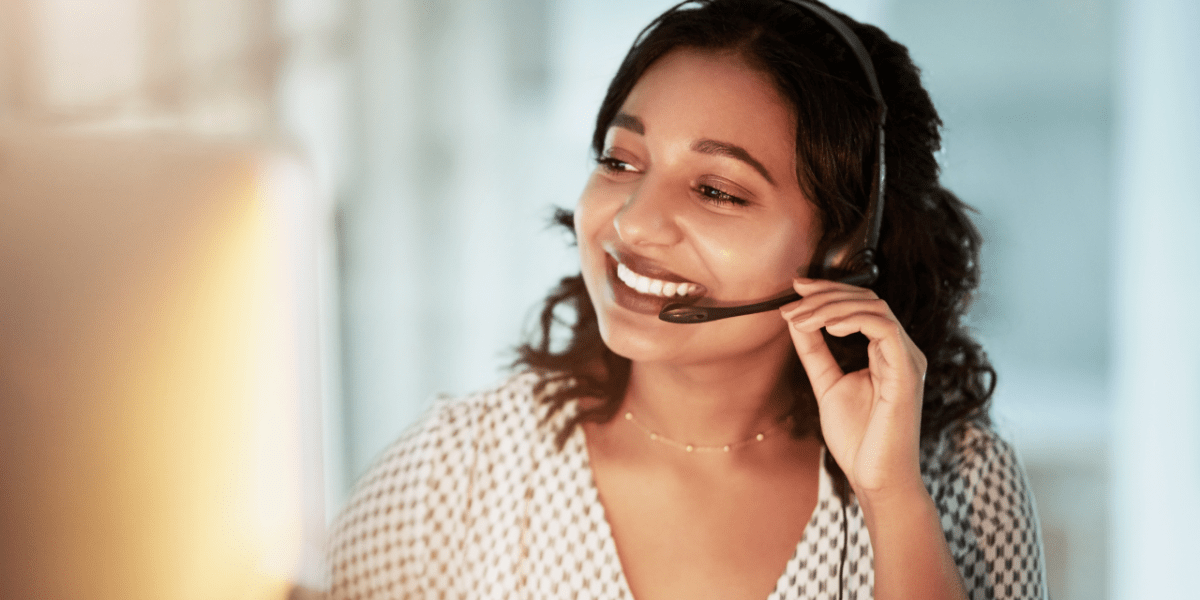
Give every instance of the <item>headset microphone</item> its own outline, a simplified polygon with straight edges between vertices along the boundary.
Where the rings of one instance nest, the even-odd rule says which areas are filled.
[[[883,201],[886,179],[885,141],[884,132],[887,110],[869,54],[859,39],[844,22],[821,6],[802,0],[789,0],[794,4],[807,10],[831,26],[853,51],[865,74],[879,108],[877,123],[877,145],[870,197],[863,222],[852,238],[852,247],[858,248],[846,263],[850,274],[835,281],[858,286],[870,286],[877,278],[880,271],[874,260],[882,221]],[[727,307],[707,307],[672,304],[665,306],[659,314],[661,320],[673,323],[686,324],[707,322],[737,316],[769,311],[800,299],[800,295],[793,293],[755,304]]]
[[[673,323],[684,324],[707,322],[738,316],[769,311],[802,298],[799,294],[793,292],[786,295],[759,303],[728,307],[701,307],[676,304],[666,305],[658,316],[661,320]],[[865,286],[869,285],[878,277],[879,269],[872,263],[868,270],[836,280],[850,285]]]

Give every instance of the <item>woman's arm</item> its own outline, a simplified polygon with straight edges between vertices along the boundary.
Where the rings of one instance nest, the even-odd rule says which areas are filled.
[[[878,600],[909,598],[960,600],[968,596],[941,526],[941,517],[921,478],[919,449],[921,412],[926,360],[882,299],[869,290],[825,280],[796,279],[793,287],[804,299],[782,308],[797,352],[813,386],[818,403],[822,430],[829,451],[845,474],[864,512],[874,554],[875,596]],[[845,374],[832,356],[820,329],[840,338],[858,332],[868,337],[868,368]]]
[[[967,597],[967,592],[942,529],[938,510],[929,494],[922,488],[888,498],[870,498],[858,495],[874,552],[875,598],[880,600],[901,598],[940,599],[961,599]]]

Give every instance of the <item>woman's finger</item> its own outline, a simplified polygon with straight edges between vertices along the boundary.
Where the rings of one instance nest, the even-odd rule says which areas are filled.
[[[924,373],[925,360],[923,355],[907,335],[889,310],[880,310],[874,300],[866,303],[864,310],[854,310],[863,306],[855,306],[858,302],[845,302],[828,305],[813,313],[793,318],[788,322],[794,343],[800,335],[813,335],[820,341],[825,352],[829,352],[820,333],[822,328],[833,336],[842,337],[861,332],[871,342],[873,367],[881,367],[904,379],[911,375],[919,378]],[[839,378],[842,373],[840,369],[835,373]],[[797,342],[797,352],[802,350]],[[807,371],[809,363],[804,363]]]
[[[877,295],[871,290],[830,281],[796,279],[793,283],[793,289],[803,298],[780,308],[789,318],[793,315],[805,312],[810,312],[826,304],[843,301],[879,299]]]
[[[800,295],[805,297],[822,293],[839,292],[859,292],[874,295],[874,292],[870,289],[830,280],[818,279],[793,278],[793,287]]]
[[[805,297],[793,303],[785,305],[781,308],[785,316],[789,318],[810,313],[826,305],[845,302],[871,302],[879,299],[869,291],[862,292],[830,291]]]
[[[798,356],[807,374],[817,399],[823,397],[826,391],[842,378],[844,373],[833,356],[819,329],[815,330],[801,329],[789,322],[789,330]]]
[[[825,324],[825,330],[835,337],[843,337],[856,333],[862,333],[877,348],[885,365],[897,367],[905,363],[913,364],[913,356],[907,336],[898,322],[875,314],[863,313],[856,313]]]
[[[785,317],[794,322],[811,322],[818,328],[825,325],[858,313],[873,314],[896,321],[885,301],[877,298],[864,299],[860,298],[848,298],[846,299],[837,299],[819,304],[799,305],[785,313]]]
[[[789,330],[797,351],[819,397],[844,376],[820,333],[822,329],[837,337],[860,333],[869,339],[873,370],[880,367],[887,373],[884,377],[897,383],[924,376],[925,357],[908,336],[885,301],[881,299],[871,290],[830,281],[797,279],[794,285],[798,293],[805,294],[801,300],[783,307],[781,312],[789,323]]]

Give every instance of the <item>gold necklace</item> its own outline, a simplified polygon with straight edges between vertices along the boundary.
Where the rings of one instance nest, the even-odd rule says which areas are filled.
[[[625,420],[629,421],[648,435],[651,440],[689,452],[729,452],[733,449],[752,443],[765,441],[768,435],[786,423],[790,423],[793,419],[790,414],[781,419],[769,428],[760,432],[749,438],[733,443],[722,445],[709,446],[680,442],[662,435],[652,430],[636,419],[631,411],[625,411],[624,416]]]

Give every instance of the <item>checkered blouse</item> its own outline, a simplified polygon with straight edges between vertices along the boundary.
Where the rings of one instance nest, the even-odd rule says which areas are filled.
[[[537,376],[527,373],[515,376],[496,389],[462,398],[440,400],[429,417],[392,445],[358,483],[350,501],[335,524],[329,550],[331,599],[346,600],[418,598],[489,599],[632,599],[592,476],[582,430],[575,430],[561,451],[556,450],[553,437],[568,417],[563,411],[541,424],[547,407],[536,401],[532,391]],[[939,510],[946,537],[972,599],[1044,599],[1046,588],[1040,531],[1025,474],[1012,448],[988,428],[970,423],[921,450],[922,477]],[[817,508],[768,600],[835,599],[871,599],[873,586],[872,549],[864,520],[856,501],[843,508],[822,466]]]

